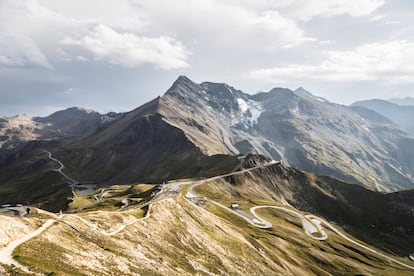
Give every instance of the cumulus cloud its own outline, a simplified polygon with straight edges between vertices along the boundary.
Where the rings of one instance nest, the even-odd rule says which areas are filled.
[[[387,42],[370,43],[364,44],[348,51],[327,51],[326,58],[316,65],[312,64],[290,64],[285,66],[281,65],[277,67],[262,69],[258,69],[250,72],[250,75],[256,78],[263,79],[276,82],[289,79],[298,80],[317,80],[338,82],[361,81],[413,82],[414,82],[414,43],[407,41],[385,41]]]
[[[256,16],[252,17],[252,22],[258,26],[272,33],[279,35],[279,39],[283,42],[287,43],[282,47],[293,47],[298,45],[306,41],[314,41],[317,39],[313,38],[305,37],[304,32],[294,21],[287,18],[281,15],[278,11],[274,10],[267,10]]]
[[[175,69],[188,67],[187,59],[189,53],[182,43],[168,36],[162,36],[154,38],[143,36],[139,36],[133,33],[121,33],[116,31],[105,25],[99,25],[92,28],[85,36],[78,38],[67,37],[63,39],[62,43],[68,45],[75,45],[80,46],[91,52],[94,56],[96,60],[102,60],[110,62],[110,63],[127,67],[135,67],[144,64],[151,64],[163,69]]]
[[[205,43],[213,44],[223,48],[231,48],[236,46],[242,49],[241,44],[242,42],[246,48],[255,44],[255,47],[270,47],[274,49],[278,47],[282,47],[286,45],[295,46],[309,40],[299,25],[292,19],[282,13],[271,5],[260,3],[255,4],[245,2],[216,0],[193,1],[183,0],[154,0],[150,1],[139,1],[135,2],[134,6],[141,14],[145,14],[145,17],[150,19],[148,25],[152,30],[161,30],[173,33],[179,30],[186,36],[192,35],[196,39],[204,41],[203,39],[209,39]],[[258,40],[263,45],[258,45]]]

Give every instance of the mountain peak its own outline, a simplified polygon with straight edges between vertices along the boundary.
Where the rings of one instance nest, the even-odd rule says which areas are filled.
[[[295,90],[294,91],[294,92],[299,93],[311,93],[305,89],[304,88],[300,86],[301,87],[299,87]]]
[[[89,113],[87,114],[91,113],[95,113],[97,111],[94,111],[94,110],[81,107],[72,107],[68,108],[64,110],[61,111],[72,112]]]
[[[166,95],[187,94],[195,92],[199,92],[202,90],[199,84],[198,84],[194,82],[186,76],[182,75],[176,79],[172,85],[167,91],[165,94]]]
[[[174,89],[178,87],[188,87],[197,85],[196,83],[191,80],[191,79],[184,75],[181,75],[175,80],[173,84],[169,90]]]
[[[289,96],[287,95],[293,96],[294,94],[292,90],[285,88],[275,87],[277,88],[273,88],[267,92],[259,92],[252,96],[253,99],[257,101],[265,101],[270,99],[276,96],[280,96],[284,95]]]
[[[244,93],[242,91],[238,90],[231,86],[225,83],[204,82],[201,85],[204,90],[211,95],[216,97],[230,100],[239,97],[244,97]]]
[[[193,81],[191,79],[184,75],[180,75],[176,80],[175,83],[193,83]]]
[[[318,102],[323,102],[328,103],[329,101],[322,97],[316,96],[302,87],[300,87],[293,91],[296,95],[310,99],[320,101]]]

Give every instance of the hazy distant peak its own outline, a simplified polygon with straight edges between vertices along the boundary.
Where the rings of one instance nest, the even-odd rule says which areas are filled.
[[[313,94],[302,87],[300,87],[295,90],[294,91],[294,92],[296,95],[308,98],[319,101],[320,102],[329,102],[329,101],[322,97],[317,96],[313,95]]]
[[[81,107],[71,107],[69,108],[68,108],[64,110],[61,111],[66,112],[70,112],[87,113],[87,114],[94,113],[98,113],[94,110]]]
[[[80,107],[71,107],[66,109],[55,112],[48,116],[43,119],[51,119],[59,117],[71,117],[76,116],[76,117],[80,116],[84,116],[90,114],[99,114],[99,113],[93,110]]]
[[[311,97],[315,97],[312,93],[306,90],[302,87],[300,87],[295,90],[293,92],[298,95]]]
[[[393,98],[387,101],[394,103],[395,104],[396,104],[404,106],[414,106],[414,97],[406,97],[404,98]]]
[[[311,93],[305,89],[301,86],[299,87],[295,90],[293,91],[298,92],[304,92]]]
[[[273,94],[280,93],[293,94],[293,91],[291,89],[280,87],[277,87],[273,88],[266,93]]]
[[[370,109],[380,114],[389,119],[398,125],[404,130],[413,135],[414,133],[414,125],[411,120],[414,116],[414,106],[408,105],[401,105],[384,100],[378,99],[373,99],[371,100],[367,100],[354,102],[351,106],[362,106],[366,108]]]
[[[357,101],[351,104],[351,106],[363,106],[371,109],[375,107],[383,107],[381,108],[390,107],[397,107],[398,105],[382,99],[372,99],[368,100],[365,100]]]
[[[370,102],[390,104],[390,102],[382,99],[371,99],[367,100],[362,100],[354,102],[353,105],[358,104],[356,103]]]

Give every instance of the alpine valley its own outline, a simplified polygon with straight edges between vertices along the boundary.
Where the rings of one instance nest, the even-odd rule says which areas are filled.
[[[0,275],[314,275],[414,275],[414,138],[410,129],[366,101],[349,106],[339,105],[313,95],[301,87],[295,90],[279,88],[251,95],[226,84],[209,82],[196,83],[181,75],[163,95],[129,112],[101,114],[94,111],[74,107],[54,113],[44,118],[21,115],[0,118],[0,264]]]

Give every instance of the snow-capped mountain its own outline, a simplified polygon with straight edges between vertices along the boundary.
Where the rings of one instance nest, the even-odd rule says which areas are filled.
[[[138,181],[156,183],[176,178],[199,177],[211,176],[234,169],[240,161],[235,157],[240,154],[259,153],[299,169],[334,177],[378,191],[394,191],[414,188],[414,140],[396,125],[379,114],[366,108],[342,106],[313,95],[302,88],[295,90],[276,88],[269,91],[250,95],[226,84],[208,82],[196,83],[181,75],[165,94],[127,113],[102,115],[78,109],[59,112],[45,118],[2,119],[1,124],[3,144],[0,157],[0,182],[7,192],[0,195],[0,200],[22,201],[24,193],[15,194],[14,189],[37,190],[29,195],[32,201],[44,201],[43,195],[50,192],[48,187],[59,182],[62,188],[68,186],[64,180],[60,182],[48,173],[53,167],[43,149],[50,151],[64,163],[66,172],[77,176],[79,180],[99,182],[102,186],[111,183],[130,183]],[[53,200],[59,201],[59,197],[53,196]],[[67,194],[61,193],[62,198],[66,198]]]
[[[165,120],[184,131],[189,140],[208,155],[224,153],[233,154],[255,152],[270,156],[274,159],[281,159],[292,166],[302,169],[335,176],[354,183],[360,183],[374,190],[396,190],[413,187],[413,155],[407,147],[414,144],[414,140],[411,139],[393,123],[377,114],[382,120],[369,115],[363,110],[335,104],[316,96],[301,88],[294,91],[282,88],[277,88],[254,95],[249,95],[226,84],[206,82],[197,84],[185,77],[180,77],[160,100],[161,106],[158,110]]]

